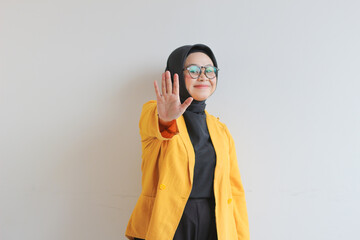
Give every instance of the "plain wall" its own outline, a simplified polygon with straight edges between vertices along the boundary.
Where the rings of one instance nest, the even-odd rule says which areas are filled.
[[[126,226],[141,190],[141,149],[138,125],[142,104],[154,98],[153,80],[160,80],[169,54],[177,47],[188,44],[203,43],[211,47],[217,58],[220,70],[217,90],[207,102],[207,110],[228,126],[235,140],[240,170],[246,196],[252,240],[319,240],[360,239],[358,228],[360,193],[360,76],[359,72],[360,54],[360,2],[355,0],[302,0],[174,1],[166,0],[144,1],[85,1],[77,0],[47,1],[1,0],[0,6],[0,240],[112,240],[123,239]]]

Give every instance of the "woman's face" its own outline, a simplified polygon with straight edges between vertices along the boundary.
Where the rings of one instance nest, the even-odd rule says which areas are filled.
[[[189,74],[188,70],[184,70],[184,78],[187,89],[189,93],[195,100],[200,101],[206,100],[207,98],[211,96],[214,91],[215,91],[216,87],[217,78],[210,79],[206,77],[204,68],[202,68],[201,74],[197,79],[193,79]],[[195,52],[190,54],[189,54],[185,62],[184,67],[194,64],[200,66],[214,66],[212,61],[210,57],[204,53],[200,52]]]

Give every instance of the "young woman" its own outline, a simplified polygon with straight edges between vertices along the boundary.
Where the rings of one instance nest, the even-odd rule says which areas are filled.
[[[249,228],[245,197],[237,161],[234,142],[226,125],[210,114],[205,109],[205,102],[215,91],[218,81],[218,67],[214,54],[208,46],[200,44],[182,46],[176,49],[170,54],[167,63],[166,72],[162,74],[161,91],[155,80],[154,84],[157,101],[150,101],[144,104],[139,124],[142,144],[142,191],[128,224],[125,234],[128,239],[163,240],[249,240]]]

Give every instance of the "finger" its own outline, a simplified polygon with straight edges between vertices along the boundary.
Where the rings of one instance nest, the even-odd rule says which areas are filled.
[[[172,92],[172,88],[171,75],[169,71],[167,71],[166,74],[166,92],[167,94],[171,94]]]
[[[178,74],[174,74],[174,79],[173,90],[173,94],[177,95],[178,97],[179,95],[179,78]]]
[[[161,94],[158,87],[157,82],[155,79],[154,84],[155,92],[158,99],[162,98],[161,97]]]
[[[165,79],[165,73],[163,73],[162,76],[162,93],[163,95],[166,94],[166,90]]]
[[[193,100],[193,99],[194,98],[190,97],[186,99],[181,106],[181,107],[182,112],[186,112],[185,111],[189,106]]]

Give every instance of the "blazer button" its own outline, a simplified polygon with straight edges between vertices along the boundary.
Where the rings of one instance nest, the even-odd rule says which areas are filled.
[[[232,200],[230,197],[228,200],[228,204],[229,204],[233,201]]]
[[[163,190],[167,187],[166,186],[165,184],[160,184],[160,189]]]

